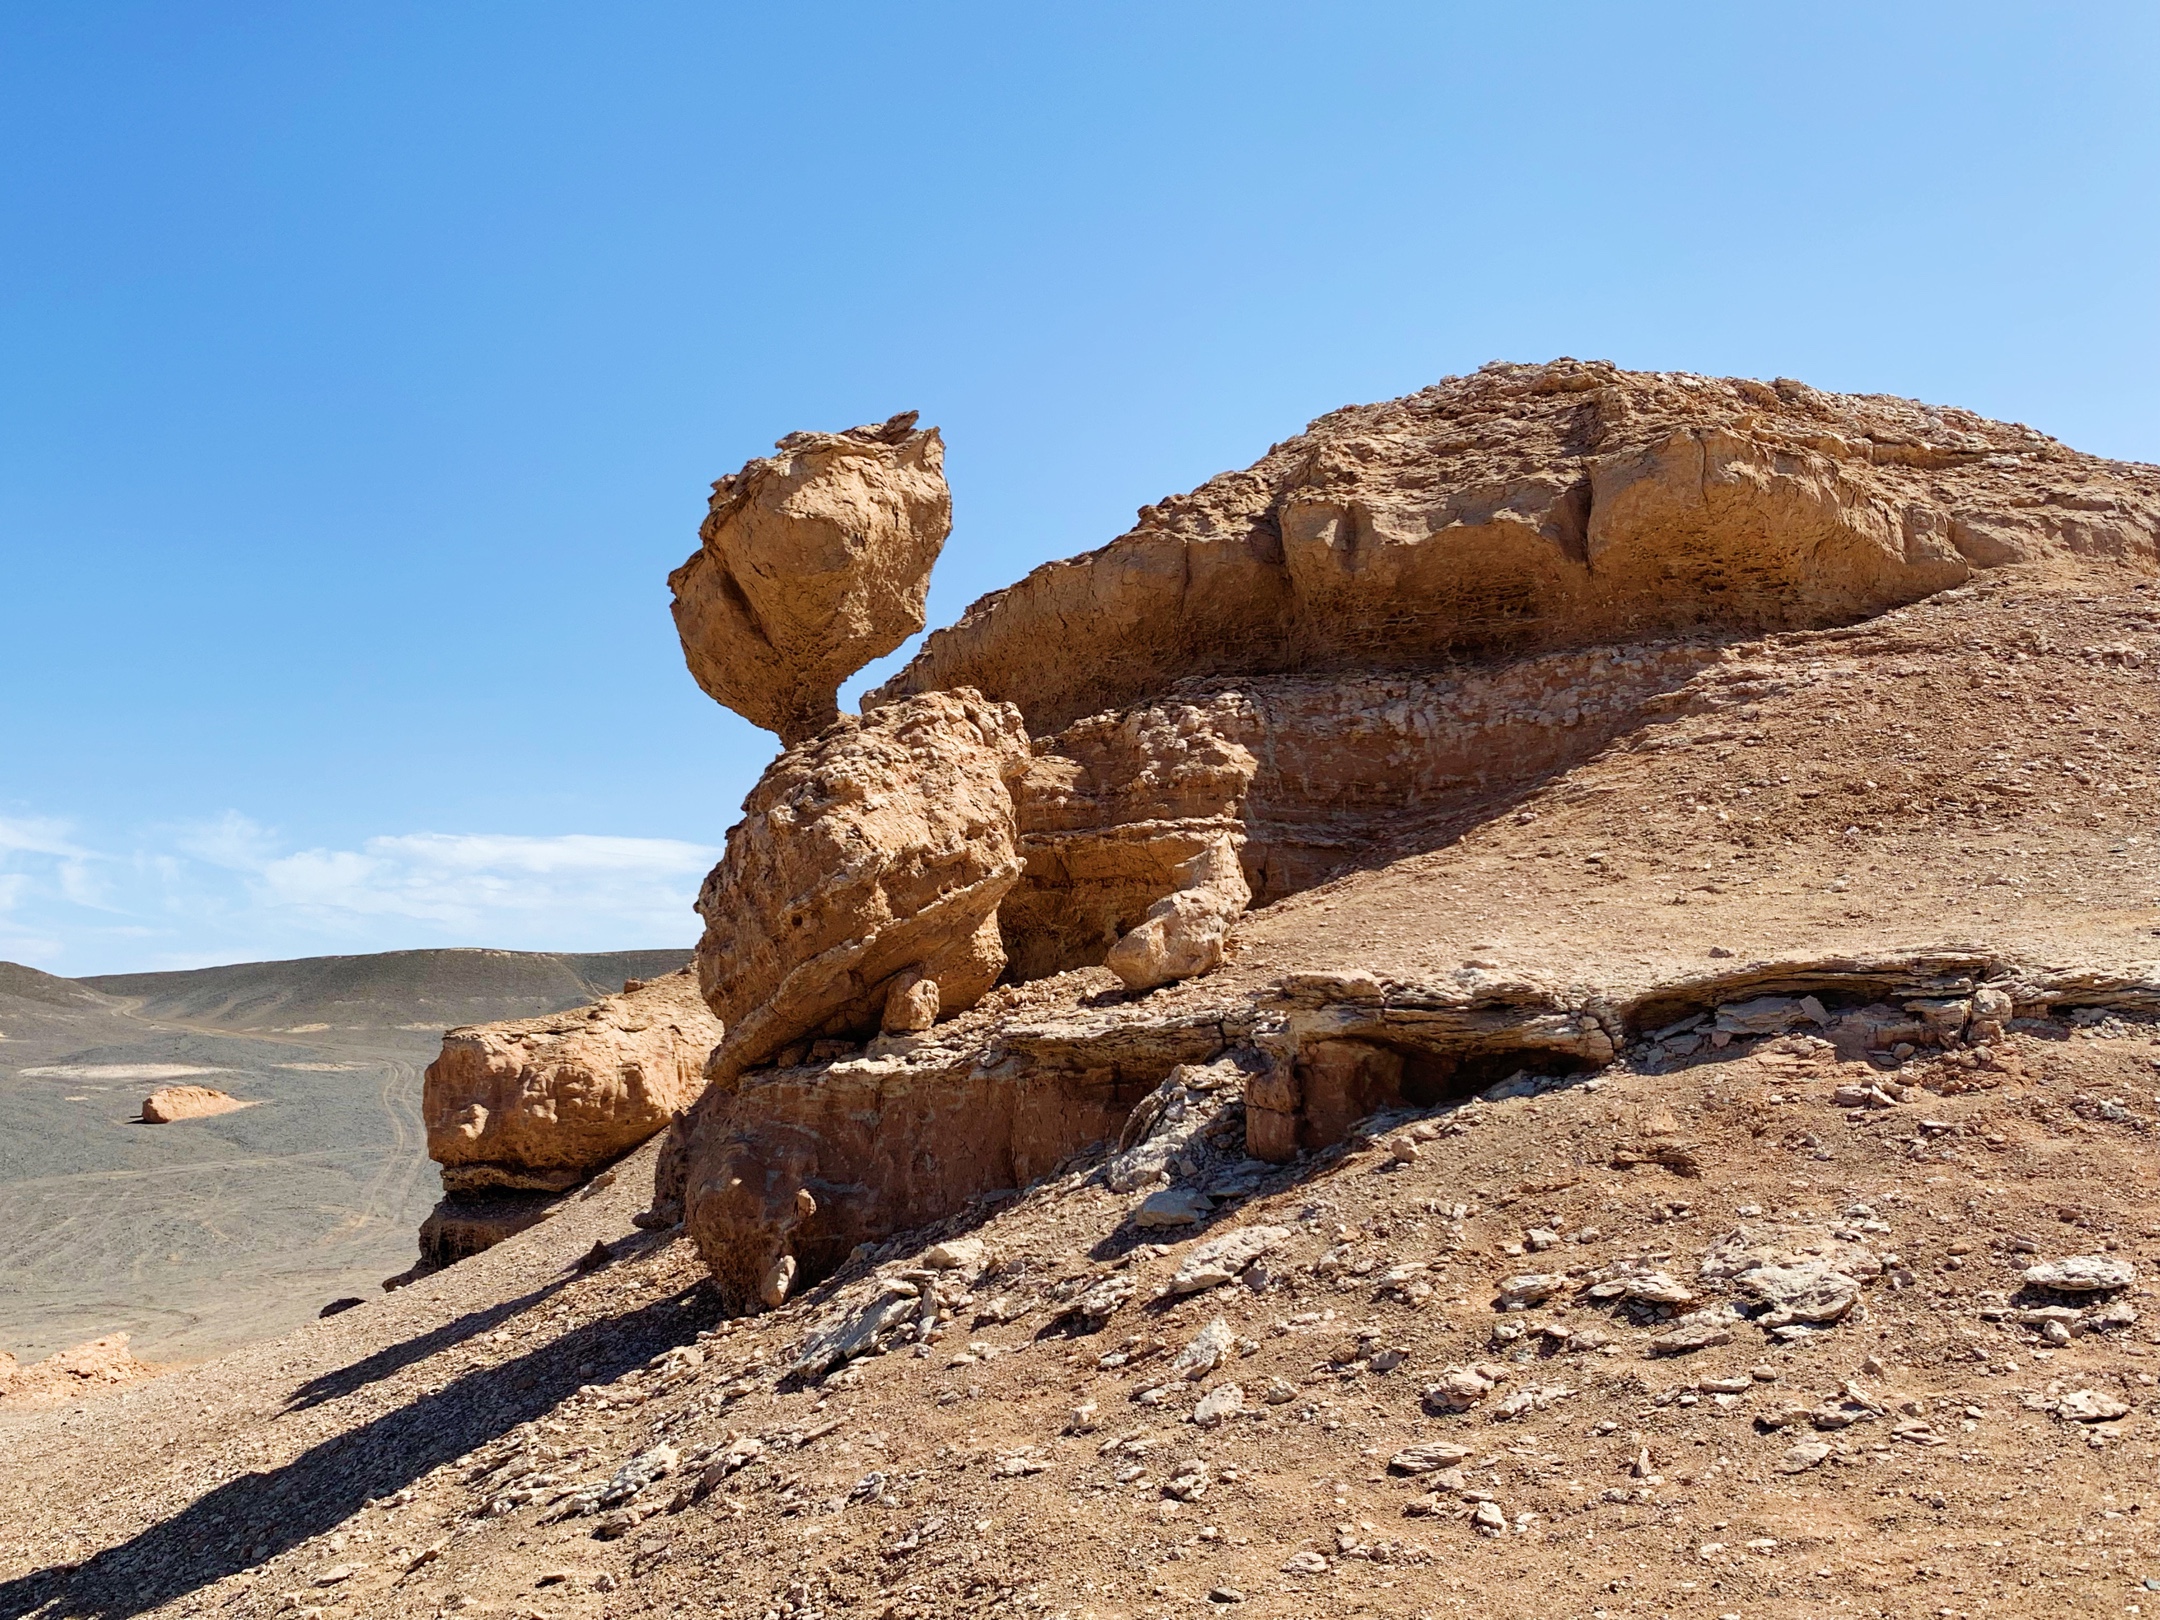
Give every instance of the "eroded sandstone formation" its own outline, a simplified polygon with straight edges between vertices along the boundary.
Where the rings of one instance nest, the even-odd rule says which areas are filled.
[[[707,1075],[716,1085],[806,1039],[868,1036],[894,1021],[902,1029],[920,1028],[926,1016],[972,1007],[1005,967],[995,910],[1021,872],[1010,784],[1026,766],[1029,747],[1016,710],[962,691],[927,694],[844,720],[776,760],[754,789],[696,903],[706,925],[695,962],[706,1000],[728,1029]]]
[[[1016,788],[1026,872],[998,913],[1016,974],[1029,978],[1104,961],[1114,942],[1140,925],[1151,907],[1180,886],[1177,869],[1227,833],[1237,843],[1254,904],[1265,905],[1314,886],[1353,864],[1435,845],[1453,834],[1481,797],[1563,767],[1684,701],[1692,677],[1732,662],[1716,638],[1704,637],[1494,661],[1441,674],[1223,677],[1186,682],[1149,703],[1080,720],[1042,743]]]
[[[493,1191],[558,1192],[576,1185],[661,1130],[701,1090],[704,1061],[721,1037],[721,1026],[706,1006],[688,968],[569,1012],[447,1031],[441,1053],[426,1071],[422,1103],[430,1157],[440,1164],[445,1193],[460,1195]]]
[[[1274,1163],[1343,1143],[1365,1120],[1596,1069],[1680,1007],[1494,972],[1475,949],[1452,971],[1300,973],[1211,994],[1247,904],[1268,907],[1364,867],[1439,850],[1616,752],[1696,747],[1679,722],[1711,712],[1735,717],[1702,737],[1751,743],[1757,713],[1814,699],[1838,629],[2015,563],[2122,567],[2149,580],[2160,557],[2160,474],[2072,453],[2033,431],[1896,400],[1561,363],[1488,369],[1403,400],[1334,413],[1251,468],[1145,512],[1133,534],[981,601],[848,721],[784,755],[759,786],[702,896],[701,984],[730,1029],[700,1099],[671,1132],[657,1172],[654,1224],[684,1219],[726,1296],[743,1310],[779,1305],[854,1249],[1132,1133],[1120,1112],[1184,1070],[1236,1077],[1178,1098],[1180,1147],[1159,1146],[1157,1172],[1184,1178],[1134,1209],[1138,1226],[1190,1225],[1251,1178],[1223,1145]],[[1994,990],[1916,971],[1910,954],[1895,971],[1901,1013],[1850,963],[1740,976],[1687,995],[1720,1040],[1760,1038],[1747,1019],[1786,1017],[1783,979],[1825,987],[1797,1012],[1843,1034],[1944,1040],[1951,1007],[1975,1030],[2004,1027]],[[1059,986],[1059,1017],[1034,1024],[1019,1010],[1038,987]],[[1595,847],[1574,854],[1594,882],[1620,881],[1626,869]],[[1009,951],[1015,980],[972,1013]],[[1106,1185],[1146,1193],[1123,1169]]]
[[[1802,384],[1623,371],[1606,363],[1563,360],[1543,365],[1496,364],[1401,399],[1330,412],[1252,466],[1142,510],[1137,527],[1098,551],[1047,565],[975,604],[867,702],[963,684],[1019,706],[1037,735],[1148,698],[1193,675],[1430,668],[1457,658],[1669,635],[1702,626],[1751,631],[1846,622],[1925,595],[2002,564],[2072,555],[2153,560],[2160,541],[2160,480],[2151,469],[2080,454],[2031,429],[1893,397],[1827,394]]]
[[[835,433],[797,432],[778,441],[775,456],[755,459],[715,484],[698,551],[670,576],[674,616],[689,669],[708,695],[792,745],[810,738],[837,716],[837,689],[851,674],[922,628],[929,575],[951,525],[950,497],[942,470],[942,444],[936,429],[915,430],[916,413],[906,412],[884,423]]]

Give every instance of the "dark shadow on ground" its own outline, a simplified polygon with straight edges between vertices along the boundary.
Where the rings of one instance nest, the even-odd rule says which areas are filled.
[[[457,1318],[430,1331],[386,1347],[358,1361],[332,1371],[299,1386],[288,1402],[288,1410],[301,1410],[338,1399],[391,1376],[410,1365],[497,1328],[501,1323],[540,1303],[571,1279],[566,1277],[517,1298]]]
[[[325,1441],[281,1468],[245,1474],[204,1494],[177,1514],[77,1566],[54,1567],[0,1583],[0,1620],[126,1620],[188,1595],[335,1528],[364,1506],[527,1421],[543,1416],[584,1383],[607,1383],[720,1317],[709,1285],[703,1283],[621,1317],[586,1325],[516,1360],[465,1374],[443,1389]],[[374,1381],[428,1351],[398,1346],[303,1388],[306,1402],[319,1402]],[[442,1348],[525,1306],[535,1297],[477,1314],[411,1342]]]

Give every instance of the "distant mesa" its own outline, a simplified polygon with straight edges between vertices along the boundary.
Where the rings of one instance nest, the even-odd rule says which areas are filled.
[[[143,1123],[163,1124],[227,1113],[249,1107],[253,1104],[212,1088],[196,1085],[175,1085],[159,1089],[144,1100],[140,1117]]]

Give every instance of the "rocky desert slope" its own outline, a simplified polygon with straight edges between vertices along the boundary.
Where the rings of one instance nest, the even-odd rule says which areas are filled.
[[[1135,533],[977,605],[879,696],[789,747],[758,788],[702,896],[698,983],[719,1026],[696,1101],[521,1232],[284,1339],[99,1399],[0,1416],[0,1615],[826,1616],[1863,1615],[2141,1612],[2159,1591],[2160,1329],[2151,1312],[2160,1248],[2160,892],[2152,777],[2160,714],[2160,469],[2084,458],[2031,431],[1899,401],[1563,362],[1493,368],[1391,404],[1334,413],[1251,468],[1147,512]],[[872,453],[815,468],[781,444],[820,524]],[[869,519],[849,531],[867,550],[915,542]],[[627,1032],[580,1073],[631,1061]]]
[[[658,951],[575,956],[483,951],[417,951],[74,980],[0,963],[0,1231],[0,1349],[29,1362],[120,1331],[151,1361],[193,1360],[298,1325],[332,1298],[367,1290],[411,1260],[412,1231],[437,1196],[424,1150],[420,1073],[446,1025],[574,1007],[634,976],[676,968],[687,953]],[[160,1126],[141,1122],[146,1098],[193,1089],[229,1095],[246,1104]]]

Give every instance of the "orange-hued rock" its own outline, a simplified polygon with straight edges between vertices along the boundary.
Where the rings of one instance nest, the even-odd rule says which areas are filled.
[[[757,784],[697,902],[706,926],[695,961],[707,1002],[728,1028],[708,1077],[720,1083],[805,1037],[873,1035],[893,1015],[916,1024],[928,1006],[918,980],[935,981],[940,1014],[973,1006],[1005,965],[994,912],[1021,871],[1009,783],[1027,766],[1028,744],[1016,710],[961,691],[926,694],[841,722],[777,759]]]
[[[161,1124],[216,1115],[245,1108],[252,1104],[215,1089],[196,1085],[179,1085],[160,1088],[143,1101],[140,1117],[143,1122]]]
[[[851,674],[922,628],[929,575],[951,526],[951,509],[937,429],[915,430],[911,411],[881,424],[834,433],[798,432],[779,440],[773,457],[755,459],[715,484],[699,550],[670,576],[675,619],[689,669],[708,695],[792,745],[807,739],[837,717],[837,689]]]
[[[136,1359],[128,1350],[129,1334],[116,1333],[62,1350],[39,1362],[21,1366],[12,1356],[0,1352],[0,1405],[34,1406],[58,1403],[154,1377],[165,1369]]]
[[[1047,565],[975,604],[867,702],[964,685],[1020,707],[1035,734],[1161,693],[1181,678],[1213,674],[1433,668],[1456,659],[1660,636],[1705,627],[1757,631],[1847,623],[2013,562],[2070,556],[2135,560],[2150,568],[2160,541],[2160,483],[2151,469],[2080,454],[2031,429],[1889,396],[1825,394],[1804,384],[1623,371],[1607,363],[1562,360],[1543,365],[1496,364],[1397,400],[1330,412],[1253,465],[1142,510],[1137,527],[1098,551]]]
[[[701,1068],[722,1033],[686,968],[570,1012],[450,1030],[424,1079],[423,1110],[430,1156],[441,1166],[445,1190],[453,1194],[491,1189],[556,1191],[576,1184],[658,1132],[702,1088]]]

